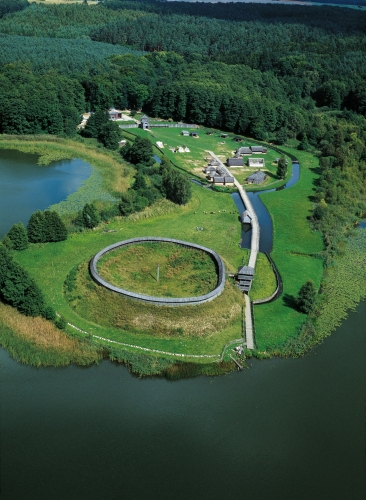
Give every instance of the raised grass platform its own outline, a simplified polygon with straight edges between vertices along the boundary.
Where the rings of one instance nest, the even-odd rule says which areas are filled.
[[[172,306],[180,306],[200,304],[210,301],[222,293],[225,285],[225,266],[220,256],[212,250],[206,247],[196,244],[180,240],[168,238],[150,237],[141,237],[126,240],[116,243],[105,248],[99,252],[91,259],[89,267],[93,279],[99,284],[110,290],[130,298],[157,305]],[[151,242],[168,243],[191,249],[198,250],[207,254],[211,257],[215,264],[217,276],[217,283],[214,289],[202,295],[185,297],[172,297],[147,295],[119,287],[105,280],[100,274],[97,266],[100,259],[108,253],[119,248],[136,244],[147,243]]]

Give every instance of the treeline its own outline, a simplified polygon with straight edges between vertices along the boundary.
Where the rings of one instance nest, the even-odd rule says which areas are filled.
[[[57,212],[50,210],[43,211],[38,210],[31,215],[26,228],[24,226],[21,222],[13,225],[3,239],[2,242],[9,250],[15,250],[20,251],[28,248],[28,243],[41,243],[62,241],[67,239],[67,228]]]
[[[27,0],[0,0],[0,18],[1,18],[5,15],[10,13],[20,11],[24,9],[29,6],[29,4]]]
[[[6,15],[0,21],[0,32],[24,37],[12,37],[8,52],[5,38],[3,61],[8,63],[0,66],[0,133],[30,134],[45,133],[74,135],[82,112],[89,110],[105,113],[108,107],[142,109],[150,115],[167,119],[182,120],[231,131],[259,139],[283,144],[298,139],[302,148],[320,156],[320,180],[314,197],[315,209],[313,219],[315,226],[323,232],[329,260],[340,249],[345,227],[351,228],[355,221],[365,213],[366,101],[365,12],[349,9],[244,3],[220,4],[177,2],[127,2],[114,0],[95,5],[32,5],[21,11]],[[147,191],[168,197],[177,191],[172,180],[163,182],[163,172],[126,156],[133,151],[125,148],[126,159],[136,165],[138,175],[129,195],[136,209],[151,201]],[[108,121],[91,135],[108,147],[115,147],[117,135]],[[20,45],[26,37],[59,37],[28,40],[34,51],[20,54]],[[47,42],[52,50],[59,43],[55,53],[62,63],[47,55]],[[143,55],[123,52],[126,44],[132,49],[148,51]],[[93,47],[100,47],[100,54],[87,61]],[[91,42],[88,36],[103,43]],[[79,38],[75,43],[66,38]]]

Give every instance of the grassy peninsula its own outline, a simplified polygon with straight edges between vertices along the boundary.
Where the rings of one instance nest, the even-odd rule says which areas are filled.
[[[140,374],[218,373],[234,368],[229,350],[243,338],[244,298],[228,275],[224,293],[210,304],[176,310],[139,304],[110,293],[93,283],[87,271],[89,258],[109,244],[137,236],[162,236],[186,240],[212,248],[223,258],[229,276],[248,263],[248,253],[240,248],[241,230],[238,212],[230,194],[235,188],[218,186],[210,190],[186,182],[189,177],[207,183],[203,169],[212,151],[223,161],[235,154],[236,147],[262,143],[269,149],[262,169],[267,176],[263,185],[249,189],[274,189],[260,196],[273,221],[273,248],[271,255],[283,283],[283,295],[270,303],[254,306],[256,348],[245,356],[299,355],[326,336],[344,314],[345,308],[364,296],[364,259],[364,238],[353,230],[366,212],[366,156],[364,11],[315,6],[228,4],[109,0],[85,3],[14,0],[2,0],[0,8],[0,135],[0,147],[40,154],[39,163],[46,166],[54,160],[79,157],[91,165],[92,175],[77,192],[51,208],[59,213],[69,232],[67,241],[32,243],[24,250],[12,252],[14,258],[32,277],[49,304],[67,324],[63,332],[48,323],[20,316],[1,303],[1,342],[17,359],[35,364],[93,363],[102,357],[123,361]],[[146,278],[162,259],[161,294],[198,293],[211,287],[214,280],[207,264],[198,260],[177,274],[178,262],[169,267],[170,256],[151,251],[142,270],[123,277],[128,287],[145,286]],[[250,299],[270,298],[276,287],[276,277],[266,255],[259,255]],[[120,130],[108,114],[110,107],[130,115],[120,119],[131,125],[146,113],[155,125],[181,122],[197,125],[198,138],[183,134],[188,126]],[[299,290],[309,279],[317,293],[314,307],[307,316],[296,307]],[[138,149],[128,158],[117,150],[121,138],[130,154],[135,140],[145,141],[153,150],[145,159]],[[108,279],[118,283],[124,265],[107,259],[101,263]],[[82,228],[79,224],[86,204],[91,204],[102,222]],[[289,189],[279,190],[292,176],[291,157],[300,159],[301,179]],[[282,153],[287,157],[289,169],[284,179],[277,175],[277,159]],[[251,169],[246,164],[232,171],[243,185]],[[161,168],[152,160],[153,152],[163,161]],[[359,271],[355,274],[345,272],[347,263]],[[350,301],[343,290],[350,290]],[[83,130],[87,114],[90,120]]]

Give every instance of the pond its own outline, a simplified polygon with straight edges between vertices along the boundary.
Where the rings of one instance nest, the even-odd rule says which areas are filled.
[[[5,235],[13,223],[20,222],[26,225],[31,214],[38,209],[43,210],[59,202],[78,189],[84,180],[90,176],[92,167],[80,159],[65,160],[53,162],[48,166],[37,165],[38,155],[11,150],[0,149],[0,176],[1,180],[0,187],[0,239]]]

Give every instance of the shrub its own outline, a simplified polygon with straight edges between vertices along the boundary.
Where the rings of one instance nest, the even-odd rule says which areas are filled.
[[[316,289],[313,281],[309,280],[301,287],[298,296],[297,301],[297,305],[300,311],[306,314],[310,314],[313,311],[316,299]]]
[[[12,249],[17,250],[25,250],[28,246],[28,239],[27,232],[22,222],[17,223],[19,224],[14,224],[9,231],[6,236],[7,240],[5,241],[5,245]]]

